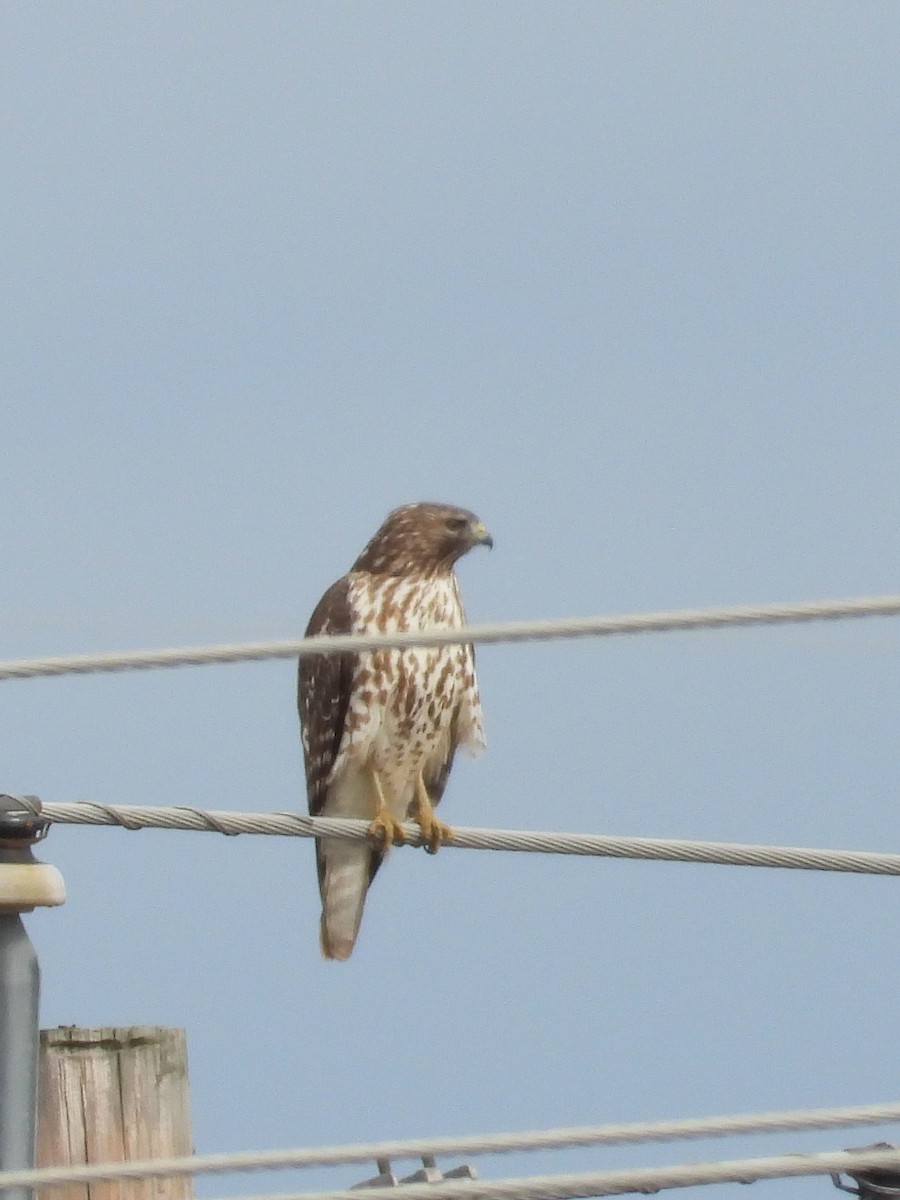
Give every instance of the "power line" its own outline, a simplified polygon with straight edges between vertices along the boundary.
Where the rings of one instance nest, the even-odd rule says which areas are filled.
[[[650,1123],[627,1123],[487,1135],[411,1139],[281,1151],[256,1151],[184,1156],[153,1160],[55,1167],[0,1173],[0,1191],[13,1186],[46,1187],[120,1179],[140,1179],[292,1168],[328,1167],[386,1159],[450,1157],[564,1149],[578,1146],[645,1143],[761,1133],[805,1131],[887,1123],[900,1120],[900,1102],[877,1105],[741,1114],[721,1117],[681,1119]],[[405,1185],[401,1196],[409,1196]],[[393,1200],[399,1195],[391,1188]]]
[[[459,849],[492,850],[647,860],[794,869],[877,875],[900,875],[900,854],[723,842],[477,828],[453,826],[454,838],[445,845]],[[349,818],[324,818],[284,812],[260,813],[203,810],[189,807],[118,806],[86,801],[74,803],[45,803],[39,808],[55,824],[115,825],[131,830],[150,828],[256,835],[305,837],[329,837],[346,840],[365,840],[368,836],[368,822]],[[404,825],[410,845],[422,846],[419,826]],[[41,804],[36,797],[18,797],[27,808]]]
[[[649,1193],[663,1190],[732,1182],[746,1184],[767,1179],[799,1177],[864,1170],[868,1168],[893,1169],[900,1167],[900,1150],[891,1147],[877,1150],[835,1152],[813,1155],[787,1155],[699,1164],[680,1164],[664,1167],[615,1170],[504,1179],[495,1181],[452,1181],[404,1184],[400,1192],[401,1200],[569,1200],[634,1192]],[[294,1192],[241,1197],[236,1200],[359,1200],[358,1190],[338,1190],[327,1192]],[[398,1200],[397,1188],[374,1187],[366,1190],[367,1200]]]
[[[435,646],[462,642],[488,644],[611,636],[657,632],[686,631],[738,626],[781,624],[900,615],[900,594],[839,600],[665,611],[609,617],[603,616],[486,624],[468,627],[464,631],[443,629],[419,632],[374,635],[338,635],[296,639],[171,648],[143,651],[0,661],[0,680],[220,664],[414,646]]]

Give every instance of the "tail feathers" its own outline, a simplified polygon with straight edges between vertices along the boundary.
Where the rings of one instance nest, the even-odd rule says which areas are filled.
[[[324,870],[321,887],[323,906],[320,927],[320,943],[323,956],[329,959],[345,960],[350,957],[357,938],[371,876],[371,849],[363,844],[331,842],[324,856]]]

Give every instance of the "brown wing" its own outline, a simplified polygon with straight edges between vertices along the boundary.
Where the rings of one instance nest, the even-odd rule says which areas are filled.
[[[356,656],[352,654],[307,656],[300,658],[298,676],[298,706],[303,735],[309,813],[314,816],[320,814],[325,802],[328,778],[338,753],[345,726]],[[349,580],[344,576],[325,592],[312,614],[305,635],[344,634],[353,632],[349,600]]]
[[[298,708],[302,727],[309,813],[314,816],[322,813],[326,800],[329,776],[338,754],[345,726],[357,656],[353,654],[306,656],[300,659],[298,674]],[[352,619],[349,602],[349,578],[343,577],[325,592],[310,618],[305,636],[352,633]],[[325,869],[325,851],[322,839],[315,839],[316,858],[320,892],[324,887]],[[372,847],[369,860],[369,882],[373,879],[385,853]]]

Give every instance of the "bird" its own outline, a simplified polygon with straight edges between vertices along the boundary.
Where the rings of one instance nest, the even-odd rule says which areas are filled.
[[[297,693],[310,815],[369,820],[370,841],[316,839],[316,859],[321,900],[320,947],[325,959],[348,960],[356,942],[368,890],[391,845],[405,841],[403,822],[416,820],[426,849],[432,854],[453,837],[451,828],[436,818],[434,808],[442,798],[458,747],[476,755],[486,745],[473,646],[461,644],[300,656]],[[421,501],[391,511],[345,575],[327,589],[312,613],[305,635],[376,634],[437,629],[462,629],[466,622],[454,564],[475,545],[494,546],[486,526],[468,509]]]

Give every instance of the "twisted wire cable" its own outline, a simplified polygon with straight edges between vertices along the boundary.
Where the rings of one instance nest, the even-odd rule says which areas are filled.
[[[876,875],[900,875],[900,853],[810,848],[772,845],[555,832],[490,829],[454,826],[452,840],[444,844],[457,849],[492,850],[615,858],[809,870]],[[119,826],[132,831],[144,828],[214,832],[232,836],[240,834],[304,837],[328,837],[343,840],[364,840],[370,837],[368,822],[349,818],[324,818],[284,812],[259,813],[203,810],[186,806],[127,806],[103,804],[91,801],[41,804],[37,797],[16,797],[23,806],[42,813],[54,823]],[[424,845],[418,824],[404,825],[409,846]]]
[[[153,1160],[40,1168],[0,1173],[0,1191],[8,1187],[50,1187],[117,1179],[144,1179],[257,1170],[322,1167],[407,1158],[451,1157],[549,1150],[592,1145],[634,1144],[772,1132],[795,1132],[887,1123],[900,1121],[900,1102],[873,1105],[742,1114],[714,1117],[562,1128],[514,1133],[423,1138],[275,1151],[256,1151],[184,1156]],[[839,1154],[841,1165],[822,1169],[840,1171],[864,1164],[853,1157],[867,1152],[851,1152]],[[822,1159],[821,1155],[787,1156],[807,1162]],[[424,1196],[437,1197],[437,1184],[428,1184]],[[478,1184],[472,1194],[480,1194],[479,1188],[498,1186],[503,1182]],[[403,1200],[416,1200],[408,1186],[404,1185]],[[396,1200],[394,1189],[365,1189],[385,1192]],[[651,1168],[660,1173],[667,1168]],[[357,1192],[349,1194],[359,1200]]]
[[[816,1155],[787,1155],[699,1164],[680,1164],[664,1167],[615,1170],[504,1179],[495,1181],[446,1181],[431,1183],[400,1184],[402,1200],[570,1200],[638,1192],[646,1194],[665,1190],[730,1182],[746,1184],[768,1179],[837,1174],[869,1168],[896,1171],[900,1164],[900,1150],[891,1147],[877,1150],[835,1152]],[[359,1191],[350,1189],[325,1192],[295,1192],[241,1197],[236,1200],[359,1200]],[[367,1200],[397,1200],[397,1188],[374,1187],[365,1189]],[[891,1176],[890,1195],[896,1191],[895,1176]]]
[[[208,665],[413,646],[420,647],[464,643],[508,643],[706,629],[740,626],[813,622],[900,614],[900,595],[834,600],[664,611],[650,613],[481,624],[461,630],[436,629],[431,631],[377,635],[331,635],[297,639],[168,648],[156,650],[0,661],[0,680]]]

